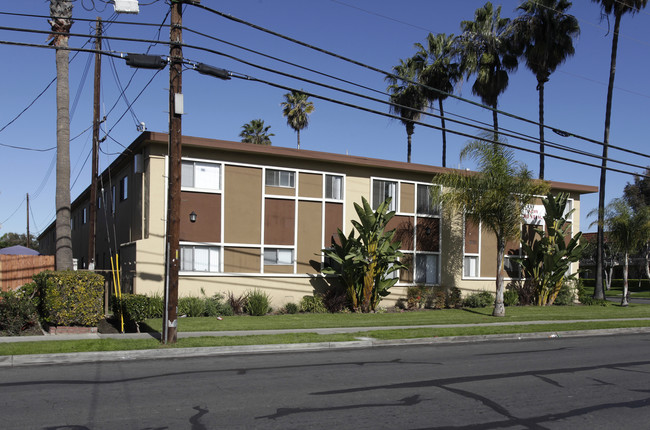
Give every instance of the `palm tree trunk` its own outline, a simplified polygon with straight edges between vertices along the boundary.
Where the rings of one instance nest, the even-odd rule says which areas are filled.
[[[494,134],[494,140],[497,141],[499,137],[498,134],[498,122],[497,105],[495,102],[493,106],[494,110],[492,112],[493,116]]]
[[[497,239],[497,248],[498,246],[497,258],[496,291],[496,295],[494,308],[492,316],[501,317],[505,316],[504,295],[504,283],[503,270],[504,266],[505,244],[505,238],[498,234]]]
[[[300,149],[300,130],[298,129],[296,130],[297,134],[297,149]]]
[[[67,35],[54,35],[54,45],[58,48],[55,52],[56,58],[57,82],[56,96],[57,110],[57,153],[56,176],[56,194],[55,198],[56,214],[55,231],[56,235],[55,256],[55,262],[56,270],[71,270],[73,260],[70,219],[71,215],[70,190],[70,143],[69,120],[69,56]],[[69,31],[69,25],[63,15],[71,14],[72,5],[66,0],[51,0],[50,8],[52,17],[53,27],[56,31],[65,32]]]
[[[539,123],[540,145],[540,162],[539,179],[544,179],[544,172],[545,167],[544,152],[545,152],[544,137],[544,81],[538,81],[539,99]]]
[[[446,135],[445,122],[443,106],[443,102],[442,98],[438,98],[439,105],[441,125],[442,131],[442,167],[446,167],[446,149],[447,151]]]
[[[604,300],[604,291],[602,281],[602,268],[604,237],[604,213],[605,201],[606,169],[611,117],[613,90],[616,67],[617,47],[622,13],[616,13],[611,53],[610,72],[607,96],[605,125],[603,145],[602,162],[599,189],[598,218],[596,268],[596,282],[594,292],[594,299]]]
[[[411,144],[412,138],[411,140],[412,133],[411,131],[411,133],[407,133],[407,162],[410,163],[411,161]]]
[[[623,278],[623,294],[621,302],[621,306],[626,307],[624,306],[628,306],[628,298],[627,300],[628,292],[628,273],[629,267],[628,263],[629,255],[627,251],[624,254],[624,259],[625,259],[624,263]]]

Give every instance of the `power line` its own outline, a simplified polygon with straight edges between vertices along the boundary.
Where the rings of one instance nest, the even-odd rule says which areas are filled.
[[[271,82],[241,74],[232,73],[231,76],[235,78],[262,83],[272,87],[290,91],[300,91],[309,96],[326,101],[363,111],[395,119],[402,119],[399,116],[349,103],[302,90]],[[412,121],[417,125],[438,130],[444,130],[450,133],[472,139],[477,139],[496,144],[513,149],[535,154],[540,154],[540,151],[515,146],[511,144],[490,139],[438,126],[417,121]],[[545,153],[546,156],[568,162],[601,169],[602,166],[595,164],[564,157],[549,153]],[[610,167],[605,169],[615,172],[629,175],[646,176]]]

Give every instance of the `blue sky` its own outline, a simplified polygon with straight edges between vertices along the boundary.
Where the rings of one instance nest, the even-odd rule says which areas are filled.
[[[459,33],[461,20],[470,20],[484,1],[389,0],[203,0],[201,4],[388,72],[401,59],[413,55],[415,42],[424,42],[427,33]],[[577,0],[571,10],[580,22],[581,33],[575,44],[577,53],[555,72],[546,85],[546,124],[602,142],[612,33],[595,3]],[[185,111],[182,134],[236,141],[243,124],[260,117],[271,127],[273,146],[296,147],[296,135],[282,116],[280,107],[285,91],[258,83],[234,79],[225,82],[187,69],[183,76]],[[108,114],[100,137],[110,130],[110,137],[103,143],[99,169],[103,170],[121,150],[137,137],[136,123],[144,121],[148,130],[167,132],[168,69],[159,72],[129,68],[122,59],[102,58],[102,115]],[[650,82],[647,78],[650,55],[650,7],[633,16],[624,16],[620,35],[610,143],[646,154],[648,144],[647,122],[650,103]],[[406,132],[400,121],[315,99],[309,127],[301,133],[301,147],[305,149],[406,161]],[[55,151],[35,152],[0,146],[0,234],[25,231],[26,218],[25,195],[29,192],[31,205],[30,230],[38,234],[54,219]],[[381,91],[387,88],[382,75],[228,20],[188,5],[183,16],[184,27]],[[0,109],[0,128],[4,127],[37,97],[56,75],[53,50],[0,44],[5,66],[2,70],[3,100]],[[74,108],[71,123],[71,141],[72,199],[79,195],[90,183],[90,165],[93,62],[88,53],[81,53],[70,63],[70,100]],[[26,112],[0,132],[0,144],[45,149],[56,146],[55,84],[50,87]],[[386,112],[387,106],[282,77],[207,51],[185,48],[184,58]],[[184,42],[234,56],[252,63],[377,97],[384,96],[285,65],[185,30]],[[523,64],[511,75],[509,88],[499,101],[499,109],[535,121],[538,117],[538,97],[535,79]],[[163,0],[140,6],[140,14],[113,16],[113,7],[99,0],[75,0],[73,17],[161,24],[169,8]],[[600,170],[547,157],[545,178],[558,181],[597,185]],[[441,136],[438,130],[417,126],[413,138],[412,162],[441,166]],[[157,27],[113,23],[104,31],[107,36],[158,39]],[[491,112],[451,98],[445,104],[446,113],[492,124]],[[0,12],[49,15],[49,0],[29,0],[21,2],[3,2]],[[50,30],[46,19],[0,14],[0,26]],[[564,138],[547,131],[547,140],[598,155],[602,147],[573,137]],[[634,179],[628,174],[608,172],[606,200],[621,196],[624,185]],[[1,41],[46,44],[47,35],[0,30]],[[458,153],[468,138],[448,135],[448,167],[473,168],[471,164],[459,164]],[[537,126],[500,116],[500,126],[536,137]],[[150,44],[110,40],[112,51],[144,53]],[[650,165],[647,158],[610,149],[610,158],[642,166]],[[586,213],[597,205],[596,193],[582,197],[582,230],[589,231]],[[539,157],[517,150],[516,156],[537,175]],[[456,95],[478,102],[471,92],[472,78],[458,86]],[[515,17],[519,1],[502,1],[502,16]],[[77,20],[70,31],[88,36],[94,24]],[[552,153],[597,164],[599,160],[548,149]],[[150,54],[168,55],[168,47],[159,44],[150,48]],[[69,45],[81,48],[89,38],[73,37]],[[132,104],[132,112],[119,94],[133,76],[125,95]],[[476,130],[448,123],[449,128],[477,135]],[[624,171],[635,173],[641,169],[609,163]],[[534,149],[532,144],[510,139],[511,144]],[[169,28],[163,28],[159,37],[169,39]],[[423,121],[439,126],[434,117]]]

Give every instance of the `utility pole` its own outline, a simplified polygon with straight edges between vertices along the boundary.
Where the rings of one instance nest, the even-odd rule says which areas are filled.
[[[30,249],[30,238],[29,217],[29,195],[27,192],[26,197],[26,213],[27,217],[26,230],[26,247]]]
[[[166,263],[165,314],[163,320],[163,343],[176,343],[177,339],[178,277],[180,261],[180,249],[179,245],[180,225],[181,155],[182,122],[180,117],[183,113],[182,78],[182,12],[183,0],[171,0],[170,40],[170,57],[169,120],[169,158],[168,181],[168,196],[166,248]]]
[[[102,22],[100,17],[97,17],[96,32],[96,43],[95,64],[94,87],[93,112],[92,171],[90,194],[89,215],[88,270],[95,270],[95,247],[96,229],[97,197],[98,156],[100,115],[100,89],[101,67],[101,56],[102,42],[101,38],[102,32]]]

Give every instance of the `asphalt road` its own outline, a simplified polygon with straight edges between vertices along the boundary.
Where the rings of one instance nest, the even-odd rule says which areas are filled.
[[[576,338],[557,338],[487,343],[387,347],[339,351],[264,354],[66,365],[0,368],[0,428],[5,429],[411,429],[437,428],[460,429],[646,429],[650,427],[650,338],[647,334]]]

